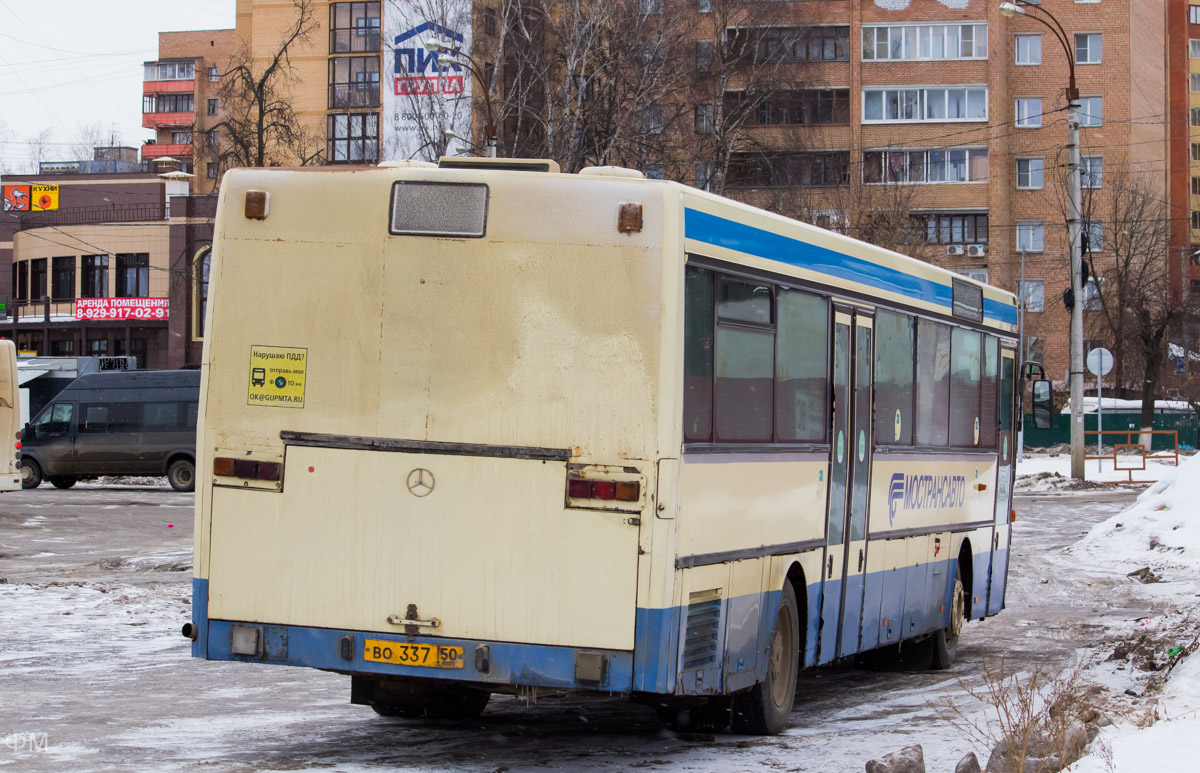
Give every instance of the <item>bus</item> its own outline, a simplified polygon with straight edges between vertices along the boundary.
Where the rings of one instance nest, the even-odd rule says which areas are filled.
[[[1010,539],[1017,312],[1015,296],[931,265],[693,188],[609,166],[564,175],[552,161],[444,159],[436,166],[409,161],[356,170],[234,170],[225,176],[220,192],[202,360],[192,621],[183,627],[197,658],[316,668],[350,675],[350,699],[389,717],[476,717],[494,693],[536,697],[568,691],[620,694],[655,708],[668,722],[771,735],[787,726],[799,671],[873,650],[923,646],[934,666],[949,667],[965,622],[996,614],[1004,605]]]
[[[15,342],[7,339],[0,339],[0,492],[15,491],[21,488],[20,466],[21,452],[20,432],[21,428],[21,412],[20,393]]]

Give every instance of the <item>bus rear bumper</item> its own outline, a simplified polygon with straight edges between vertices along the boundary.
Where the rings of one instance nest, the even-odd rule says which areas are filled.
[[[199,638],[193,642],[193,656],[214,660],[308,667],[350,674],[397,678],[416,678],[469,683],[483,687],[532,687],[629,693],[633,685],[633,652],[620,651],[399,635],[368,632],[220,620],[210,620],[199,629]],[[367,640],[388,645],[428,644],[437,647],[462,647],[461,667],[447,668],[409,666],[368,660]],[[255,654],[237,654],[235,646],[242,652],[252,648]]]

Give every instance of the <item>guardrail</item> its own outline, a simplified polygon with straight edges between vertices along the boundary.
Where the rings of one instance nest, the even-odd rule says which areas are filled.
[[[1146,459],[1171,459],[1177,468],[1179,464],[1178,430],[1149,430],[1132,429],[1128,430],[1085,430],[1085,448],[1087,435],[1097,435],[1097,442],[1102,441],[1106,435],[1123,436],[1126,442],[1109,444],[1111,448],[1111,454],[1085,454],[1085,460],[1112,460],[1114,471],[1128,471],[1128,481],[1099,481],[1106,484],[1129,483],[1151,483],[1155,481],[1139,481],[1133,479],[1133,472],[1145,470]],[[1152,452],[1147,455],[1145,446],[1134,442],[1134,435],[1163,435],[1172,437],[1172,450],[1158,453]]]

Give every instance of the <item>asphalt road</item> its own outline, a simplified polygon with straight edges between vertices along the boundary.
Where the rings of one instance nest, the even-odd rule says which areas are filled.
[[[929,770],[950,770],[968,749],[982,750],[944,717],[950,702],[982,713],[963,690],[981,684],[983,664],[1003,659],[1011,666],[1067,667],[1081,651],[1102,652],[1129,621],[1155,611],[1133,583],[1063,557],[1062,550],[1095,523],[1127,507],[1133,493],[1106,491],[1019,497],[1007,610],[996,618],[967,625],[957,664],[950,672],[874,671],[843,664],[802,674],[791,730],[775,738],[684,734],[663,730],[650,711],[617,697],[548,699],[531,706],[510,697],[495,697],[480,721],[431,723],[377,717],[370,709],[349,705],[348,677],[285,667],[194,661],[178,627],[189,619],[193,498],[164,487],[79,486],[66,492],[47,487],[0,496],[0,771],[123,770],[289,770],[316,767],[348,771],[385,769],[499,771],[540,770],[717,770],[862,771],[865,761],[912,743],[923,743]]]

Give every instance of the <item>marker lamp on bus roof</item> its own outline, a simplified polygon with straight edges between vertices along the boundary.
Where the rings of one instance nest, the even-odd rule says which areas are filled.
[[[394,235],[434,236],[468,238],[479,238],[485,236],[489,195],[488,185],[480,183],[450,183],[426,181],[398,181],[393,183],[389,232]]]
[[[251,190],[247,190],[245,196],[244,212],[247,219],[265,220],[269,213],[270,194],[266,191]]]

